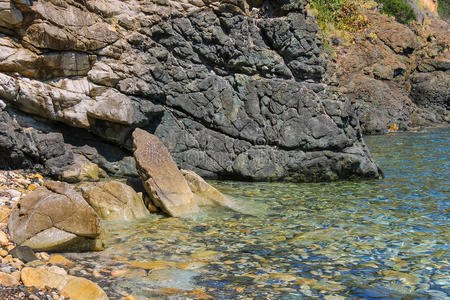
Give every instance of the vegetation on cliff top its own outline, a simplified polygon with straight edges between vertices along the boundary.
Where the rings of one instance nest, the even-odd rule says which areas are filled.
[[[371,2],[377,5],[373,1],[365,0],[310,0],[311,6],[316,12],[319,25],[324,32],[333,27],[334,28],[348,32],[356,32],[367,28],[369,22],[364,14],[359,11]],[[416,17],[412,7],[404,0],[374,0],[378,3],[382,4],[382,12],[388,15],[394,16],[398,22],[406,24],[415,19]]]
[[[325,32],[329,29],[331,24],[337,29],[351,32],[355,32],[365,28],[368,24],[368,20],[364,15],[359,13],[357,5],[349,0],[311,0],[311,7],[317,11],[317,20],[321,30]]]
[[[389,15],[394,16],[397,21],[401,23],[406,24],[417,18],[412,7],[404,0],[376,0],[376,2],[383,4],[382,13]]]
[[[439,16],[440,16],[445,19],[446,19],[450,18],[450,0],[439,0],[438,3],[438,10]]]

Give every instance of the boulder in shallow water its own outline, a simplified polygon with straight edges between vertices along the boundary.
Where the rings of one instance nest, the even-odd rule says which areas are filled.
[[[189,187],[183,175],[176,165],[164,144],[155,136],[141,129],[136,129],[133,133],[133,138],[135,150],[134,155],[139,172],[145,188],[148,194],[154,203],[169,215],[177,217],[194,213],[198,211],[198,206],[194,199],[194,196]]]
[[[85,199],[94,209],[101,218],[109,220],[130,220],[145,217],[149,215],[149,212],[145,206],[143,200],[142,193],[137,193],[129,186],[117,181],[113,181],[109,182],[97,183],[82,187],[82,192]]]
[[[92,208],[88,204],[81,195],[76,192],[66,183],[51,181],[46,181],[43,187],[38,188],[20,200],[17,206],[12,212],[9,218],[8,225],[9,232],[13,241],[18,245],[27,246],[35,250],[44,251],[82,251],[101,250],[103,246],[101,240],[98,239],[100,232],[100,219]]]
[[[189,186],[189,187],[194,195],[194,198],[200,208],[215,207],[219,207],[221,206],[231,208],[233,203],[232,200],[213,187],[209,184],[201,177],[193,171],[185,170],[181,170],[181,171]]]

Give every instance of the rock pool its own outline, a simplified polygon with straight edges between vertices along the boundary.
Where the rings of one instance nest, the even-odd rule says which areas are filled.
[[[253,183],[212,181],[213,186],[234,197],[241,206],[242,213],[230,211],[213,211],[187,219],[165,218],[156,215],[137,221],[126,223],[105,223],[106,250],[98,253],[66,253],[65,256],[76,261],[78,265],[72,272],[93,280],[105,289],[111,299],[119,299],[129,294],[160,299],[234,299],[308,299],[312,297],[323,299],[445,299],[450,296],[449,241],[450,156],[450,128],[440,128],[417,133],[406,133],[367,137],[366,141],[385,174],[385,179],[376,181],[300,184],[290,183]]]

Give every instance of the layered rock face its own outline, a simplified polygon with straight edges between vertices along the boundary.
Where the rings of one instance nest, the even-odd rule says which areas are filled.
[[[129,157],[132,149],[131,132],[138,127],[158,136],[168,148],[180,168],[192,170],[204,177],[258,180],[286,180],[307,181],[330,180],[342,178],[379,177],[381,173],[363,142],[359,123],[346,99],[320,82],[328,64],[322,54],[319,30],[313,19],[305,14],[305,1],[184,0],[174,1],[77,1],[41,0],[35,1],[1,0],[0,11],[2,15],[0,43],[0,98],[6,105],[2,113],[11,116],[13,110],[19,111],[21,127],[33,127],[42,134],[61,132],[67,152],[85,156],[109,173],[117,175],[136,175],[136,170]],[[17,141],[11,146],[0,146],[6,156],[16,153]],[[0,131],[0,138],[11,140],[12,133]],[[61,170],[50,170],[53,175],[61,174]]]

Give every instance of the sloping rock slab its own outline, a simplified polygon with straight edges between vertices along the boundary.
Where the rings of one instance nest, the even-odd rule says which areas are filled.
[[[154,203],[169,215],[177,217],[197,212],[198,208],[193,195],[185,179],[173,160],[167,149],[157,137],[141,129],[136,129],[133,133],[133,137],[135,150],[134,155],[144,186],[148,194]]]
[[[137,193],[129,186],[117,181],[113,181],[109,182],[99,183],[82,187],[82,193],[87,202],[91,205],[101,218],[109,220],[130,220],[145,217],[149,215],[149,212],[145,206],[143,200],[142,193]]]
[[[23,198],[12,212],[9,218],[8,227],[12,240],[19,245],[27,246],[40,251],[59,251],[72,250],[79,251],[102,250],[102,245],[101,241],[97,239],[100,234],[100,220],[95,212],[81,196],[77,193],[66,183],[51,181],[46,181],[44,187],[40,187]]]
[[[201,177],[193,171],[185,170],[181,170],[181,171],[189,186],[189,187],[194,195],[194,198],[197,204],[200,208],[217,207],[225,207],[232,208],[233,204],[232,200],[210,185]]]

